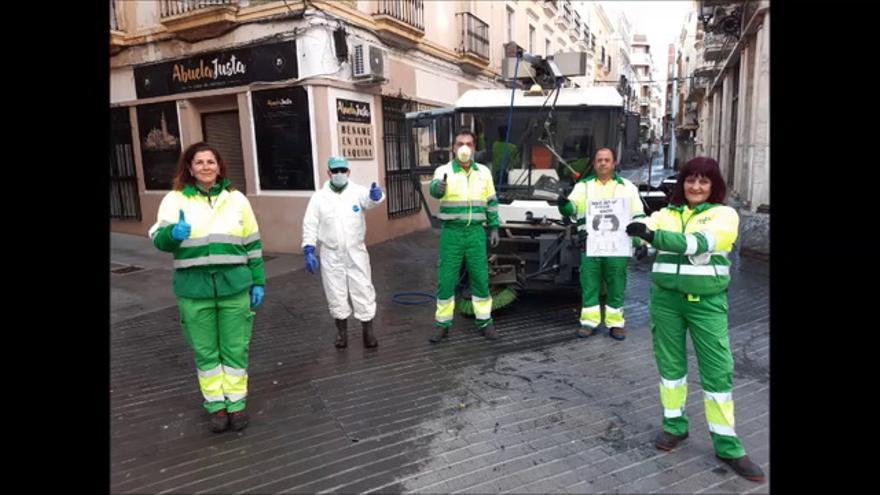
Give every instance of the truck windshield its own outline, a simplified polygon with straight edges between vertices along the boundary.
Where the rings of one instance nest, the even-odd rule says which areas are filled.
[[[464,127],[473,129],[477,137],[477,161],[491,167],[500,201],[516,199],[553,199],[576,180],[574,173],[560,162],[559,156],[581,177],[590,174],[592,158],[599,147],[610,147],[617,150],[619,140],[616,123],[619,109],[610,108],[558,107],[553,111],[553,121],[544,127],[549,106],[545,109],[533,108],[514,108],[509,143],[505,143],[509,110],[499,108],[462,110],[459,120]]]

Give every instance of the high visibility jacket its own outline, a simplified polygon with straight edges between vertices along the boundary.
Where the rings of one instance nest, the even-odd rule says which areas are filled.
[[[229,181],[225,179],[223,183],[216,185],[208,193],[188,184],[182,191],[170,191],[163,199],[159,208],[157,221],[148,232],[156,248],[173,254],[174,278],[174,293],[180,297],[200,298],[228,296],[245,290],[254,285],[264,285],[265,281],[260,234],[254,213],[245,195],[238,191],[228,191]],[[171,236],[171,230],[178,221],[181,209],[184,213],[185,221],[191,225],[191,236],[183,241],[176,241]]]
[[[576,216],[578,231],[587,231],[586,219],[589,215],[588,208],[588,200],[619,198],[628,198],[631,216],[634,220],[645,216],[643,207],[637,187],[630,181],[615,173],[612,179],[603,185],[594,174],[578,181],[568,197],[569,202],[559,207],[560,213],[567,216]],[[621,228],[625,228],[624,224]]]
[[[738,234],[739,216],[733,208],[715,203],[704,203],[691,210],[687,205],[678,206],[670,205],[642,220],[655,234],[653,246],[659,251],[652,269],[652,281],[663,288],[697,296],[717,294],[726,290],[730,281],[730,262],[728,258]]]
[[[435,169],[434,176],[430,186],[430,192],[433,197],[440,199],[440,206],[438,216],[445,224],[464,225],[481,225],[485,222],[489,228],[498,228],[499,224],[498,209],[498,202],[491,172],[487,166],[473,162],[467,173],[454,160],[449,163]],[[444,195],[437,195],[436,187],[447,175],[447,187]]]

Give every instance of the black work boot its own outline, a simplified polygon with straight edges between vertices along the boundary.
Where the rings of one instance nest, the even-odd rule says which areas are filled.
[[[659,449],[667,451],[671,451],[682,441],[688,437],[688,432],[685,432],[682,436],[677,436],[661,430],[661,432],[655,437],[655,446]]]
[[[490,323],[482,328],[482,332],[486,339],[491,340],[496,340],[500,337],[495,327],[494,323]]]
[[[229,426],[229,417],[225,408],[211,414],[211,419],[210,423],[212,432],[219,433],[227,430]]]
[[[338,348],[347,348],[347,319],[335,319],[335,323],[338,333],[336,338],[335,345]]]
[[[376,339],[373,334],[372,325],[372,320],[362,322],[363,336],[363,343],[365,348],[374,348],[378,346],[378,343]]]
[[[230,413],[231,418],[230,422],[231,424],[231,428],[235,431],[241,431],[248,425],[249,421],[249,417],[247,413],[243,410]]]
[[[720,457],[716,455],[718,458],[729,466],[740,476],[748,480],[758,482],[764,481],[765,475],[761,467],[753,461],[747,456],[732,459]]]
[[[431,337],[428,338],[431,343],[437,343],[444,339],[448,337],[448,327],[440,327],[435,325],[433,328]]]

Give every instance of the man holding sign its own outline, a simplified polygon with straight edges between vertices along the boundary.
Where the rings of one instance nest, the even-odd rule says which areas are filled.
[[[557,198],[560,214],[577,217],[578,231],[585,244],[581,258],[580,279],[582,293],[581,326],[575,335],[583,338],[591,336],[602,321],[599,297],[602,281],[606,284],[605,324],[610,330],[610,335],[617,340],[625,340],[623,305],[626,286],[628,260],[631,255],[634,243],[627,235],[624,229],[631,219],[645,217],[637,187],[632,182],[619,176],[615,171],[616,161],[613,150],[609,148],[599,148],[594,159],[594,174],[588,175],[577,183],[568,197],[561,195]]]

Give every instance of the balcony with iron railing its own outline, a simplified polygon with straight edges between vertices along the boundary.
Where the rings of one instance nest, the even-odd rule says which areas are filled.
[[[415,47],[425,35],[424,12],[424,0],[378,0],[373,17],[376,24],[376,29],[378,36],[388,43],[401,48],[407,49]]]
[[[160,13],[160,22],[169,32],[186,41],[192,42],[216,36],[225,32],[236,23],[236,14],[239,8],[240,0],[162,0],[158,1]]]
[[[573,17],[570,10],[566,10],[564,6],[553,18],[555,23],[558,29],[564,31],[570,26],[573,20]]]
[[[705,59],[703,50],[697,50],[690,66],[691,68],[692,76],[697,77],[711,79],[720,71],[720,67],[714,62]]]
[[[734,44],[730,42],[732,37],[722,34],[710,33],[706,33],[703,42],[703,55],[705,60],[714,62],[717,61],[722,60],[731,53]]]
[[[706,89],[711,80],[707,77],[699,76],[693,76],[695,77],[688,78],[685,87],[685,101],[688,105],[696,101],[705,95]]]
[[[159,2],[160,10],[160,16],[162,19],[212,10],[220,8],[223,9],[237,9],[239,0],[162,0]]]
[[[461,65],[463,70],[470,72],[479,72],[488,66],[489,62],[489,28],[488,24],[469,12],[462,12],[456,14],[460,28],[458,53]]]

